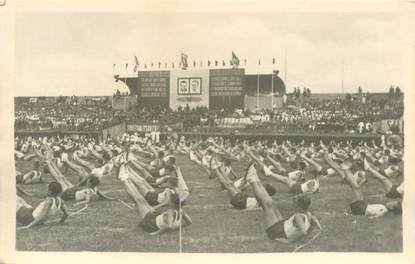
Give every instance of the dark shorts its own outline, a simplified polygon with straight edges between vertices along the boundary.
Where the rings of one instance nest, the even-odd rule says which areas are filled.
[[[388,198],[396,199],[398,198],[402,198],[402,194],[397,191],[397,187],[398,189],[399,185],[393,185],[392,188],[384,195]]]
[[[16,176],[16,183],[18,184],[22,184],[24,180],[24,174],[19,174],[17,175]]]
[[[234,208],[235,207],[237,209],[242,210],[247,208],[247,201],[248,195],[244,194],[246,193],[239,192],[241,193],[238,193],[232,197],[230,202]]]
[[[281,238],[285,239],[287,238],[286,234],[284,230],[284,226],[285,220],[282,220],[275,223],[266,229],[265,231],[267,235],[270,240],[274,240],[277,238]]]
[[[145,216],[144,218],[139,225],[145,232],[152,233],[160,230],[156,223],[156,218],[162,213],[155,211],[152,212],[148,212]]]
[[[299,194],[303,192],[301,188],[301,184],[299,183],[295,183],[295,184],[291,186],[289,190],[290,192],[295,194]]]
[[[213,179],[217,177],[217,175],[215,171],[214,170],[209,173],[209,178],[208,176],[209,179]]]
[[[150,172],[150,174],[154,177],[158,178],[161,177],[160,172],[159,174],[159,169],[152,169]]]
[[[18,222],[23,225],[27,225],[31,223],[34,219],[32,214],[33,212],[33,208],[29,208],[23,207],[19,209],[16,214],[16,218],[17,222]]]
[[[158,199],[158,195],[160,194],[154,191],[149,191],[151,192],[147,192],[145,196],[145,200],[147,201],[150,206],[154,206],[159,204]]]
[[[324,168],[320,170],[314,169],[310,171],[310,174],[315,177],[322,176],[324,176],[328,174],[327,169]]]
[[[366,211],[366,209],[368,205],[365,201],[361,200],[357,200],[359,201],[354,201],[354,202],[350,204],[350,208],[353,215],[365,215]]]
[[[75,193],[79,190],[76,188],[70,188],[66,189],[61,195],[61,197],[64,201],[71,200],[75,200],[76,198]]]

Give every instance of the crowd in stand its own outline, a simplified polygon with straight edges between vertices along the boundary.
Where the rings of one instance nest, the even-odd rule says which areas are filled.
[[[373,129],[373,125],[375,121],[386,119],[399,119],[403,113],[403,101],[388,101],[384,100],[378,101],[372,100],[368,100],[363,104],[361,100],[335,99],[332,100],[310,100],[299,103],[283,109],[276,109],[270,113],[271,118],[275,127],[279,127],[283,130],[297,131],[300,130],[326,132],[360,133],[371,133]]]
[[[47,98],[34,98],[37,100],[24,100],[19,98],[15,100],[15,130],[42,130],[61,129],[79,131],[90,131],[102,129],[109,121],[117,119],[116,112],[112,110],[111,103],[107,100],[101,98],[89,99],[79,102],[78,97],[64,98],[66,97],[59,97],[55,99]]]
[[[135,106],[126,111],[112,109],[111,98],[98,97],[81,100],[77,97],[59,97],[54,99],[48,98],[39,98],[34,101],[27,98],[15,98],[15,130],[22,130],[26,129],[35,130],[51,130],[98,131],[110,126],[124,122],[136,124],[168,124],[181,123],[184,130],[193,130],[220,129],[224,127],[220,123],[225,119],[231,122],[235,122],[239,120],[248,120],[244,128],[270,130],[278,132],[283,132],[348,133],[370,133],[375,132],[373,126],[374,122],[384,119],[398,119],[402,117],[403,111],[403,100],[398,86],[393,98],[372,99],[370,95],[359,92],[353,96],[349,95],[342,98],[323,100],[310,97],[311,91],[306,88],[304,98],[298,99],[297,95],[300,89],[295,89],[296,93],[289,95],[293,100],[280,108],[261,110],[254,113],[248,110],[236,109],[209,109],[205,107],[197,107],[192,109],[188,106],[180,107],[175,111],[157,106],[150,108]],[[113,96],[122,96],[118,93]]]

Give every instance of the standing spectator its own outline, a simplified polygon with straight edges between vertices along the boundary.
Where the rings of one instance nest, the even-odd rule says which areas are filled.
[[[359,134],[362,134],[364,130],[365,125],[363,121],[360,121],[358,124],[358,130]]]

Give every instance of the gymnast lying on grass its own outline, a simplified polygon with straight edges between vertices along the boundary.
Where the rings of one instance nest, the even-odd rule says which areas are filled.
[[[159,201],[160,194],[157,194],[157,199],[153,199],[159,203],[153,207],[152,207],[140,190],[146,192],[146,196],[149,191],[145,186],[145,180],[141,180],[129,169],[126,161],[124,161],[119,165],[118,178],[123,184],[126,191],[136,204],[136,208],[140,222],[139,226],[146,232],[155,235],[164,232],[178,229],[182,226],[186,226],[192,224],[191,218],[181,208],[181,204],[179,195],[170,190],[166,191],[163,201]],[[168,206],[168,210],[161,212],[161,206]]]
[[[352,203],[349,204],[350,208],[349,212],[354,215],[365,215],[371,218],[376,218],[380,217],[384,215],[388,212],[393,212],[396,214],[402,214],[402,206],[400,201],[390,201],[385,204],[369,204],[364,201],[364,197],[360,189],[362,183],[367,181],[357,174],[353,174],[353,168],[357,166],[356,164],[351,161],[344,162],[340,165],[335,162],[326,154],[325,157],[326,161],[336,170],[341,177],[350,186],[353,193],[354,199]],[[371,165],[365,164],[365,166],[368,170]],[[390,192],[391,190],[387,191]]]
[[[29,184],[33,184],[42,183],[42,173],[40,169],[40,162],[39,160],[35,160],[33,163],[33,169],[25,173],[17,172],[16,170],[16,183],[19,184],[25,184],[23,185]]]
[[[310,212],[309,208],[311,204],[311,199],[305,194],[301,194],[294,196],[294,208],[295,212],[288,218],[284,218],[275,203],[266,190],[259,178],[254,163],[248,169],[246,180],[252,187],[256,198],[263,210],[266,229],[265,231],[269,239],[285,243],[295,242],[310,235],[316,225],[321,231],[322,228],[316,216],[315,216]]]
[[[222,186],[222,187],[226,189],[229,195],[230,199],[230,204],[235,208],[240,210],[260,208],[260,205],[255,196],[250,196],[245,190],[249,185],[246,181],[245,177],[241,177],[241,178],[234,182],[229,178],[230,172],[229,166],[226,166],[232,161],[232,157],[224,153],[222,154],[218,154],[216,155],[214,164],[212,168],[213,172]],[[271,197],[276,192],[275,188],[270,185],[265,184],[265,188],[267,192]]]
[[[61,185],[62,191],[61,198],[64,200],[73,200],[78,202],[73,205],[87,204],[92,200],[96,200],[100,198],[110,200],[114,200],[101,193],[98,189],[99,179],[92,175],[86,178],[74,186],[62,173],[57,166],[53,160],[53,154],[49,150],[45,149],[43,154],[41,151],[37,151],[38,157],[43,160],[46,165],[51,176]]]
[[[17,196],[16,206],[16,223],[23,225],[18,228],[18,230],[23,229],[30,228],[36,225],[42,224],[63,223],[66,219],[68,217],[68,213],[64,201],[58,196],[62,193],[62,188],[60,184],[56,182],[52,182],[48,184],[47,197],[39,204],[34,208],[30,205],[22,198],[19,196]]]

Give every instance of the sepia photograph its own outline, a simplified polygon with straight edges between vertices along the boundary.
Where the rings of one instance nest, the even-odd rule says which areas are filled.
[[[15,185],[15,202],[14,250],[21,252],[240,253],[321,252],[404,253],[404,211],[414,209],[404,207],[405,162],[409,163],[405,149],[405,119],[408,83],[405,78],[407,46],[402,13],[397,11],[371,10],[309,12],[305,9],[283,12],[246,9],[202,10],[189,13],[177,6],[150,11],[132,9],[126,12],[20,11],[15,14],[13,115],[10,119],[14,138],[14,157],[9,158],[15,169],[11,187]]]

